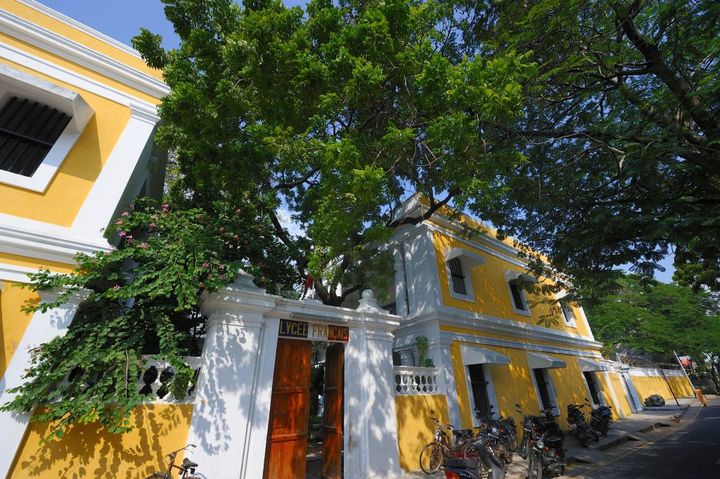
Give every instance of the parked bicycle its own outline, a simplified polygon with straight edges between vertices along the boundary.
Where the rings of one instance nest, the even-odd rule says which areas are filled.
[[[438,471],[443,465],[446,458],[451,457],[460,457],[462,453],[457,447],[467,439],[472,436],[472,430],[457,430],[450,424],[442,424],[435,415],[434,411],[431,411],[431,419],[434,424],[434,440],[423,447],[419,457],[421,471],[427,474],[432,474]],[[451,434],[455,441],[455,445],[451,440]]]
[[[449,471],[459,477],[473,477],[477,475],[484,478],[497,479],[504,479],[505,464],[498,456],[497,452],[499,437],[492,428],[456,429],[451,424],[443,424],[435,417],[435,413],[431,410],[431,419],[435,425],[434,440],[421,449],[419,461],[421,470],[427,474],[433,474],[450,462],[458,470],[458,464],[462,464],[465,471],[461,473]],[[457,459],[467,459],[468,461],[454,461]],[[474,469],[471,473],[467,468]]]
[[[173,451],[165,456],[168,460],[168,467],[166,472],[156,472],[146,478],[147,479],[172,479],[173,475],[173,469],[178,469],[178,479],[201,479],[200,477],[187,474],[194,474],[198,464],[184,457],[182,464],[179,466],[174,464],[178,453],[192,447],[192,448],[197,447],[193,444],[189,444],[181,448]]]

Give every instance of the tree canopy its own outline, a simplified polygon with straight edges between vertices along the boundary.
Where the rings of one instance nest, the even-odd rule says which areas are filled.
[[[675,284],[649,283],[643,282],[637,275],[625,276],[621,281],[622,287],[616,294],[608,296],[603,302],[590,306],[587,311],[590,324],[596,338],[603,343],[608,352],[614,351],[618,346],[642,353],[673,356],[671,351],[675,350],[680,354],[690,354],[695,361],[702,362],[705,353],[712,353],[715,357],[720,351],[720,307],[716,298],[706,292],[695,293],[691,288]]]
[[[718,290],[718,248],[720,189],[720,3],[710,0],[617,0],[611,1],[535,0],[523,2],[460,2],[468,21],[465,40],[493,54],[508,51],[529,52],[528,59],[537,65],[539,73],[523,85],[525,107],[519,120],[506,131],[506,142],[528,158],[502,180],[504,194],[497,202],[476,201],[471,209],[551,257],[556,266],[586,285],[616,279],[615,267],[630,263],[636,272],[651,277],[660,259],[674,250],[677,280],[697,288],[705,285]]]
[[[696,287],[720,288],[717,237],[719,231],[718,156],[720,147],[718,54],[720,50],[720,6],[710,0],[603,1],[533,0],[526,2],[469,2],[462,0],[310,1],[305,9],[284,7],[279,0],[246,2],[242,7],[229,0],[162,0],[182,43],[177,50],[163,51],[156,36],[144,30],[134,43],[151,65],[161,68],[173,92],[163,101],[160,140],[177,153],[181,180],[173,186],[175,201],[204,206],[218,198],[236,202],[246,198],[261,205],[302,276],[307,272],[326,280],[316,284],[322,301],[338,305],[334,286],[342,281],[348,294],[367,279],[366,271],[380,267],[371,244],[388,236],[397,203],[417,191],[429,198],[428,216],[447,203],[498,225],[500,234],[514,236],[551,259],[554,267],[584,284],[603,288],[619,277],[616,267],[627,264],[650,278],[662,258],[674,251],[678,281]],[[307,238],[292,237],[275,216],[278,207],[288,208],[307,233]]]
[[[159,38],[144,30],[133,42],[150,64],[162,69],[171,92],[162,102],[158,140],[176,153],[181,178],[172,188],[173,203],[210,208],[217,199],[236,204],[251,200],[274,227],[301,276],[307,273],[324,280],[315,282],[320,299],[334,305],[366,282],[368,270],[378,275],[391,264],[371,246],[386,238],[401,223],[392,217],[400,202],[416,192],[423,193],[431,205],[426,217],[442,206],[466,198],[489,201],[503,190],[496,179],[508,176],[523,159],[518,152],[494,147],[498,126],[521,114],[523,83],[536,73],[527,56],[510,49],[490,56],[467,54],[462,43],[463,25],[454,18],[454,3],[437,0],[339,1],[313,0],[303,9],[286,7],[278,0],[245,2],[243,7],[230,0],[164,0],[167,14],[182,42],[176,50],[163,51]],[[292,236],[276,217],[279,207],[288,208],[307,236]],[[341,295],[335,293],[339,281],[346,287]]]

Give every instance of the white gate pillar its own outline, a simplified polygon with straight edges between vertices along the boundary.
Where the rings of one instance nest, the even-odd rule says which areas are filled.
[[[393,478],[403,476],[399,464],[399,456],[392,357],[393,330],[397,327],[397,323],[388,321],[387,314],[377,306],[371,291],[365,290],[357,310],[364,313],[359,320],[353,321],[344,357],[344,409],[344,452],[345,477],[349,479],[380,478]]]
[[[21,385],[24,381],[23,377],[27,368],[31,365],[31,350],[36,347],[66,333],[80,304],[88,295],[88,291],[83,291],[73,296],[67,303],[44,312],[36,311],[30,321],[16,349],[0,383],[0,404],[4,404],[12,400],[15,395],[6,391]],[[23,439],[31,414],[20,414],[0,411],[0,442],[3,446],[4,453],[0,455],[0,477],[6,477],[12,465],[14,458]],[[42,304],[54,301],[60,292],[56,290],[39,292]]]
[[[209,318],[203,353],[203,359],[192,416],[188,442],[198,446],[187,454],[196,462],[207,477],[217,477],[257,479],[263,477],[264,460],[270,408],[273,375],[277,345],[279,318],[265,316],[274,309],[278,298],[267,294],[253,284],[250,276],[241,271],[233,284],[205,298],[201,309]]]

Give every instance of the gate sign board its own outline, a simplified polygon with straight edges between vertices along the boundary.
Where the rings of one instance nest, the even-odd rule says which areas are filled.
[[[319,323],[282,319],[280,321],[279,336],[284,337],[314,341],[333,342],[347,342],[349,338],[349,328],[345,326],[341,326]]]

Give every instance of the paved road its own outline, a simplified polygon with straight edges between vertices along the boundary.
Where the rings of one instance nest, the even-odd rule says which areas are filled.
[[[587,468],[579,468],[569,473],[573,476],[582,476],[586,479],[711,479],[720,478],[720,401],[714,401],[712,405],[695,411],[691,409],[686,416],[688,423],[681,429],[662,435],[655,442],[644,445],[603,466]]]

